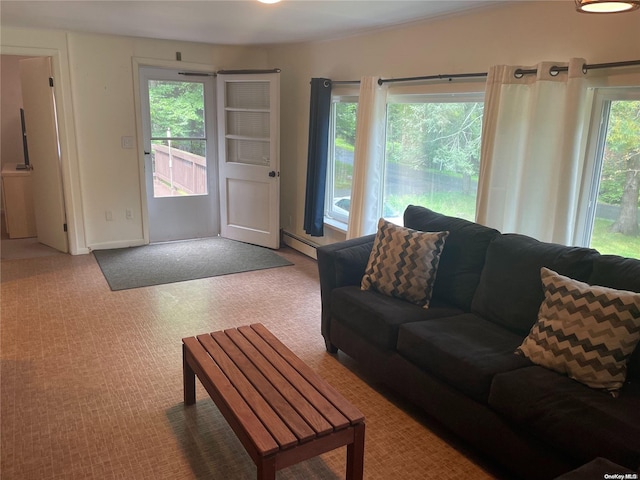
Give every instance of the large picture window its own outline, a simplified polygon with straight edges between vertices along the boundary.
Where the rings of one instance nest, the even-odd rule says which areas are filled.
[[[354,158],[357,105],[358,98],[354,96],[333,97],[329,138],[330,143],[327,176],[327,182],[325,206],[325,223],[346,231],[350,207]]]
[[[424,206],[440,213],[474,220],[479,169],[483,106],[483,94],[450,94],[446,95],[406,95],[389,97],[387,109],[386,146],[384,176],[384,192],[382,216],[400,224],[403,210],[410,204]]]
[[[588,203],[584,244],[592,247],[604,254],[615,254],[629,257],[640,258],[640,106],[640,88],[601,89],[595,94],[594,121],[590,134],[589,163],[593,172]]]

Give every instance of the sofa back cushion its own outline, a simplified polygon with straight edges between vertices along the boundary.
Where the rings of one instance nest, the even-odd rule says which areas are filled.
[[[443,215],[423,207],[409,205],[404,212],[404,226],[412,229],[430,232],[448,231],[449,233],[441,255],[435,283],[433,289],[433,297],[469,312],[474,294],[476,290],[485,261],[486,252],[489,244],[499,233],[498,231],[463,219]]]
[[[593,261],[599,254],[593,249],[541,242],[525,235],[513,234],[504,234],[495,238],[488,247],[486,261],[477,290],[472,303],[472,311],[515,332],[522,334],[524,338],[536,321],[539,310],[544,297],[540,273],[542,267],[546,267],[562,275],[581,281],[586,282],[591,274]]]
[[[600,255],[594,259],[593,268],[592,272],[587,282],[592,285],[596,285],[634,292],[640,292],[640,260],[612,255]],[[627,380],[631,379],[640,380],[640,346],[637,346],[629,361],[628,365]]]

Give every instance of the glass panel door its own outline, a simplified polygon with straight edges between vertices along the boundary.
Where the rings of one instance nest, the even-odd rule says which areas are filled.
[[[149,241],[155,242],[214,236],[219,234],[219,211],[215,133],[215,87],[213,77],[205,74],[185,76],[174,70],[148,67],[141,67],[140,72],[140,91],[145,157],[145,183]]]

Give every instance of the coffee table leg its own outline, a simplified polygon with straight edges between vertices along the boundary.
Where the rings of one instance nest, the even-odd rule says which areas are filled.
[[[188,363],[187,358],[187,352],[186,345],[182,344],[183,354],[183,379],[184,397],[184,401],[185,405],[192,405],[195,403],[196,395],[195,374],[191,367]]]
[[[262,458],[257,464],[257,480],[275,480],[276,476],[276,469],[275,456],[267,458]]]
[[[365,424],[363,422],[354,426],[354,442],[347,445],[347,455],[346,478],[348,480],[362,480],[364,472],[364,451],[365,429]]]

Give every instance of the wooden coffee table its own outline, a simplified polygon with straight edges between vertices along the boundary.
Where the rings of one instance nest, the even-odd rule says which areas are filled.
[[[311,369],[260,323],[183,339],[184,402],[187,406],[195,403],[195,375],[199,379],[257,466],[257,479],[262,480],[275,480],[276,471],[342,446],[347,446],[346,479],[361,480],[363,476],[365,425],[363,414]]]

